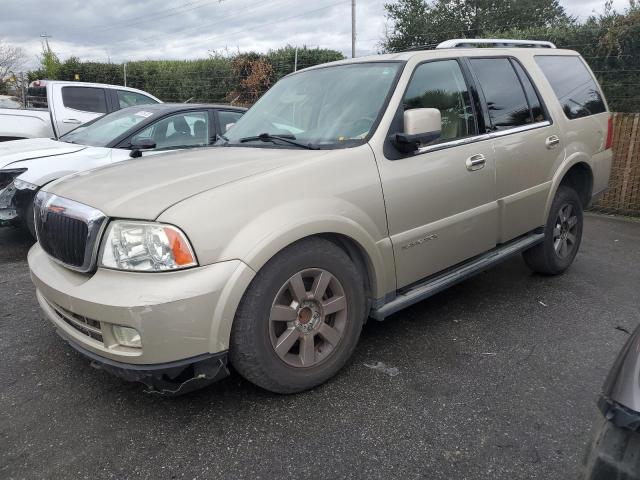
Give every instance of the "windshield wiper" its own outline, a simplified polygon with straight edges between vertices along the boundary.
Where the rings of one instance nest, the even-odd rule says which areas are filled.
[[[260,135],[241,138],[238,142],[243,143],[254,141],[261,141],[265,142],[277,140],[293,145],[303,148],[311,150],[317,150],[320,148],[316,145],[312,144],[305,144],[301,142],[295,141],[296,137],[293,135],[274,135],[267,133],[261,133]]]

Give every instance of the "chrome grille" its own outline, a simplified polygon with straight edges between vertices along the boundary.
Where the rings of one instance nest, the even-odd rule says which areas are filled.
[[[37,238],[43,250],[56,260],[68,267],[81,272],[90,272],[95,266],[95,259],[100,236],[106,223],[106,216],[92,207],[41,191],[36,197],[34,205],[34,216]]]
[[[39,222],[38,229],[38,234],[42,248],[50,255],[69,265],[77,267],[81,267],[84,262],[88,229],[86,223],[80,220],[68,217],[62,214],[51,212],[47,212],[44,216],[44,222]]]

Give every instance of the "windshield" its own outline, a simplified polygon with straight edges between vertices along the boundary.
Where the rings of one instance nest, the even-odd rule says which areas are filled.
[[[134,107],[121,110],[111,113],[85,125],[81,126],[66,134],[60,137],[60,140],[65,142],[98,147],[105,147],[114,140],[124,134],[133,127],[153,115],[153,113],[145,110],[141,107]]]
[[[289,143],[268,136],[282,136],[305,145],[320,147],[344,147],[359,144],[368,136],[375,123],[402,64],[391,62],[370,62],[324,67],[298,73],[284,78],[274,85],[226,134],[219,144],[243,144],[255,146],[257,142],[270,147],[292,147]]]

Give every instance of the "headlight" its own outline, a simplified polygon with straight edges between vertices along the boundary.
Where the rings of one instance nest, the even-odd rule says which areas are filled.
[[[25,190],[29,190],[34,191],[38,189],[38,185],[33,184],[16,178],[13,182],[16,189],[20,191]]]
[[[192,249],[185,235],[176,227],[159,223],[117,220],[109,224],[102,247],[100,266],[104,267],[124,270],[153,272],[154,271],[167,271],[181,269],[196,266],[197,262]]]
[[[27,169],[6,169],[0,170],[0,189],[3,189],[12,183],[16,177],[23,173],[27,171]]]

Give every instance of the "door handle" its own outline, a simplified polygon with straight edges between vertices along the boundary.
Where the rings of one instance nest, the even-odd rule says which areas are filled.
[[[466,166],[467,170],[472,171],[478,170],[484,167],[486,163],[486,158],[481,154],[477,154],[469,157],[466,161]]]
[[[548,137],[547,137],[545,141],[545,144],[548,149],[552,149],[559,145],[560,141],[560,138],[556,135],[552,135]]]
[[[66,124],[79,124],[83,123],[79,120],[75,119],[63,119],[62,122]]]

